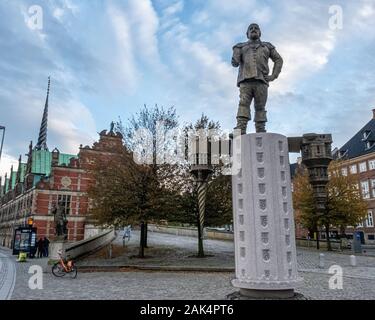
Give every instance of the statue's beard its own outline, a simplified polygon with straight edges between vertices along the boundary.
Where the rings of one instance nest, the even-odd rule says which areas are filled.
[[[259,40],[260,36],[257,34],[251,34],[250,37],[251,40],[256,41],[254,40]]]

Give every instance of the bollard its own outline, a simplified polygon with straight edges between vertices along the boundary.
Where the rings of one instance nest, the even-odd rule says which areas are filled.
[[[112,259],[112,242],[111,244],[110,242],[108,250],[109,249],[108,251],[109,257],[109,259]]]
[[[350,258],[350,265],[353,267],[357,266],[356,265],[356,256],[355,255],[351,255]]]
[[[324,268],[325,264],[324,259],[324,255],[325,254],[321,253],[319,255],[319,266],[320,268]]]

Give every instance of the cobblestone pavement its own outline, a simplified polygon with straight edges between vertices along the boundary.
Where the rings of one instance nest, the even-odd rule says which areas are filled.
[[[0,252],[0,300],[5,300],[10,299],[13,291],[16,279],[16,274],[15,265],[12,259],[6,254]]]
[[[201,300],[206,299],[222,300],[236,289],[230,284],[235,275],[231,272],[133,272],[97,272],[85,273],[79,272],[77,279],[57,278],[52,275],[45,259],[37,259],[22,263],[15,262],[15,258],[11,257],[9,261],[13,261],[17,274],[12,299],[136,299],[182,299]],[[297,257],[300,276],[304,278],[295,290],[309,299],[375,299],[375,257],[357,256],[357,267],[351,267],[348,254],[322,252],[299,248]],[[123,255],[110,260],[92,257],[80,262],[81,265],[108,264],[118,265],[132,263],[156,264],[169,259],[173,261],[173,265],[185,265],[199,262],[204,266],[208,265],[217,266],[223,265],[234,266],[233,243],[229,241],[219,241],[209,240],[205,241],[206,252],[214,256],[202,259],[190,257],[196,253],[196,238],[178,237],[172,235],[149,233],[149,248],[145,252],[151,256],[143,260],[135,258],[131,259],[129,255],[136,252],[138,241],[138,234],[133,232],[133,237],[127,245],[128,251]],[[27,272],[32,264],[40,264],[47,273],[43,273],[43,289],[29,290],[28,282],[31,275]],[[343,269],[343,290],[330,290],[328,286],[330,275],[327,269],[332,265],[340,265]],[[319,256],[321,252],[325,253],[325,268],[319,268]],[[5,273],[1,264],[0,274],[0,293],[2,289],[2,280]],[[2,263],[4,255],[9,256],[11,251],[2,249],[0,259]],[[166,253],[165,257],[152,257],[153,253]],[[115,242],[121,245],[122,241],[121,236]]]

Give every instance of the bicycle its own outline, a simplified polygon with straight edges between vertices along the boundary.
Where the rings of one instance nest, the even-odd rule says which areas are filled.
[[[62,256],[62,252],[60,250],[58,253],[59,257],[59,261],[54,264],[52,268],[52,272],[54,276],[58,277],[62,277],[66,275],[67,274],[69,274],[71,278],[76,278],[77,276],[77,268],[75,265],[73,260],[69,260],[65,261],[64,260]]]

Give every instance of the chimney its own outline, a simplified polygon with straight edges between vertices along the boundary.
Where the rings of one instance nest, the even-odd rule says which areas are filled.
[[[56,147],[52,152],[52,166],[58,166],[59,162],[59,155],[60,153],[58,149]]]
[[[375,119],[375,109],[372,109],[373,115],[373,119]]]

